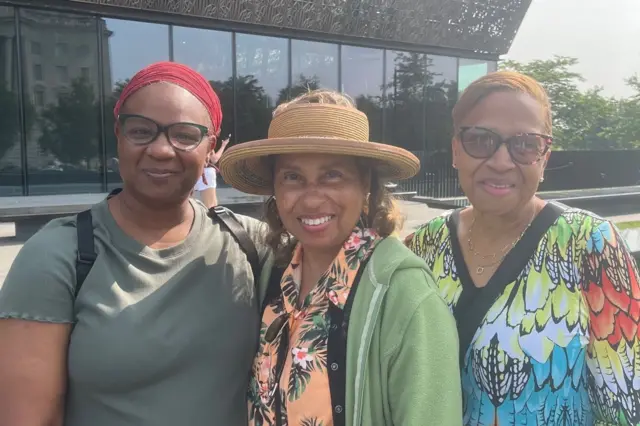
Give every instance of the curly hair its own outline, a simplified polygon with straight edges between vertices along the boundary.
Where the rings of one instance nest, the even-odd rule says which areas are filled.
[[[369,179],[370,191],[367,204],[363,206],[363,213],[362,217],[366,226],[372,228],[382,237],[386,237],[401,229],[403,222],[403,217],[394,198],[386,188],[384,180],[378,175],[374,162],[366,159],[356,158],[357,167],[363,180]],[[286,230],[280,218],[274,196],[270,197],[265,204],[264,218],[268,226],[268,232],[266,236],[266,243],[271,247],[275,254],[276,264],[280,266],[285,266],[290,262],[296,242],[295,238]],[[289,102],[279,105],[274,112],[274,118],[290,105],[304,103],[324,103],[343,106],[356,109],[353,101],[346,95],[337,92],[326,90],[313,90],[299,96]],[[272,170],[275,163],[274,158],[271,158]]]
[[[526,75],[512,71],[498,71],[486,75],[474,81],[464,90],[454,108],[452,113],[454,128],[458,129],[460,124],[473,108],[489,95],[498,92],[511,92],[522,93],[530,96],[538,102],[543,109],[544,113],[544,118],[545,132],[550,135],[552,134],[552,113],[550,100],[546,91],[542,85],[534,79]]]

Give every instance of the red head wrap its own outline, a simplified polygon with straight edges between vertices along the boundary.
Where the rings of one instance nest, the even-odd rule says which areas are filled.
[[[120,110],[125,101],[134,93],[138,90],[153,83],[162,82],[166,82],[178,85],[197,97],[206,108],[209,114],[212,123],[214,135],[219,135],[222,118],[222,113],[220,101],[218,97],[207,80],[199,73],[187,66],[179,63],[171,62],[157,62],[146,67],[136,73],[123,90],[114,108],[114,114],[117,120]]]

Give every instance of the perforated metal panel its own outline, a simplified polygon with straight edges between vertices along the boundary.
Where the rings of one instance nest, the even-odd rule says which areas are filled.
[[[204,17],[245,23],[280,27],[333,34],[394,41],[467,50],[492,54],[502,54],[507,52],[532,0],[220,0],[72,0],[78,2],[153,11],[162,11],[182,15]]]

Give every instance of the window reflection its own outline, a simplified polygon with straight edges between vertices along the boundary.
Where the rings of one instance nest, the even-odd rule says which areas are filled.
[[[101,170],[99,108],[99,81],[95,78],[88,78],[81,73],[83,68],[91,69],[90,75],[97,76],[98,62],[97,27],[95,18],[89,16],[25,9],[21,9],[22,64],[24,70],[33,70],[33,74],[25,73],[23,79],[25,94],[25,118],[27,126],[27,154],[29,195],[97,192],[101,190]],[[69,54],[70,46],[76,47],[89,42],[89,51],[85,57],[79,58]]]
[[[109,190],[119,186],[121,181],[118,169],[115,135],[113,131],[114,125],[113,109],[122,90],[131,77],[141,69],[150,64],[155,62],[169,59],[168,26],[166,25],[111,19],[104,19],[102,24],[103,32],[103,48],[105,99],[105,127],[107,155],[107,181]]]
[[[426,55],[421,53],[409,52],[387,51],[386,58],[386,96],[387,100],[385,134],[385,142],[408,149],[416,154],[419,158],[423,158],[425,125],[425,106],[426,86],[428,79],[426,68]]]
[[[441,191],[431,195],[436,196],[445,196],[445,191],[450,194],[456,191],[458,187],[455,173],[452,173],[451,164],[452,164],[451,143],[453,135],[453,125],[451,115],[453,107],[457,99],[457,88],[458,84],[457,77],[458,58],[430,55],[427,59],[427,74],[428,78],[426,102],[426,117],[425,152],[423,158],[423,168],[430,183],[426,189],[428,191]]]
[[[341,50],[341,58],[342,72],[341,77],[342,91],[354,99],[359,109],[367,114],[370,125],[370,141],[382,141],[382,111],[383,77],[384,64],[382,50],[351,46],[343,46]]]
[[[189,66],[197,71],[207,78],[219,97],[221,102],[223,117],[220,136],[224,138],[233,133],[234,126],[233,105],[233,76],[232,37],[231,33],[218,31],[183,27],[174,27],[173,38],[174,60]]]
[[[0,196],[11,196],[22,195],[23,191],[22,184],[22,172],[21,149],[20,145],[21,133],[19,117],[19,111],[17,79],[17,58],[16,35],[13,18],[14,9],[10,7],[0,6],[0,130]]]
[[[297,40],[292,40],[292,87],[290,91],[290,97],[295,97],[307,91],[322,88],[332,89],[334,90],[338,89],[338,46],[334,44]]]
[[[273,109],[278,104],[288,99],[289,68],[288,63],[288,43],[287,39],[243,34],[236,34],[236,54],[237,68],[236,90],[238,130],[237,141],[242,142],[266,137]]]
[[[490,72],[495,71],[495,61],[490,61],[461,58],[459,59],[458,82],[458,89],[460,94],[470,84],[474,81]]]

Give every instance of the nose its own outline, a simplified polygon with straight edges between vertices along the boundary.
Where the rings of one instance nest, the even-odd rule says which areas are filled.
[[[302,204],[305,209],[311,210],[315,210],[320,208],[326,201],[326,199],[322,193],[313,187],[308,189],[303,197]]]
[[[165,160],[170,159],[175,157],[176,153],[174,148],[169,141],[166,132],[161,132],[155,140],[148,145],[146,151],[148,155],[158,160]]]
[[[487,166],[495,170],[496,172],[503,173],[515,168],[515,164],[505,144],[502,144],[498,149],[486,162]]]

